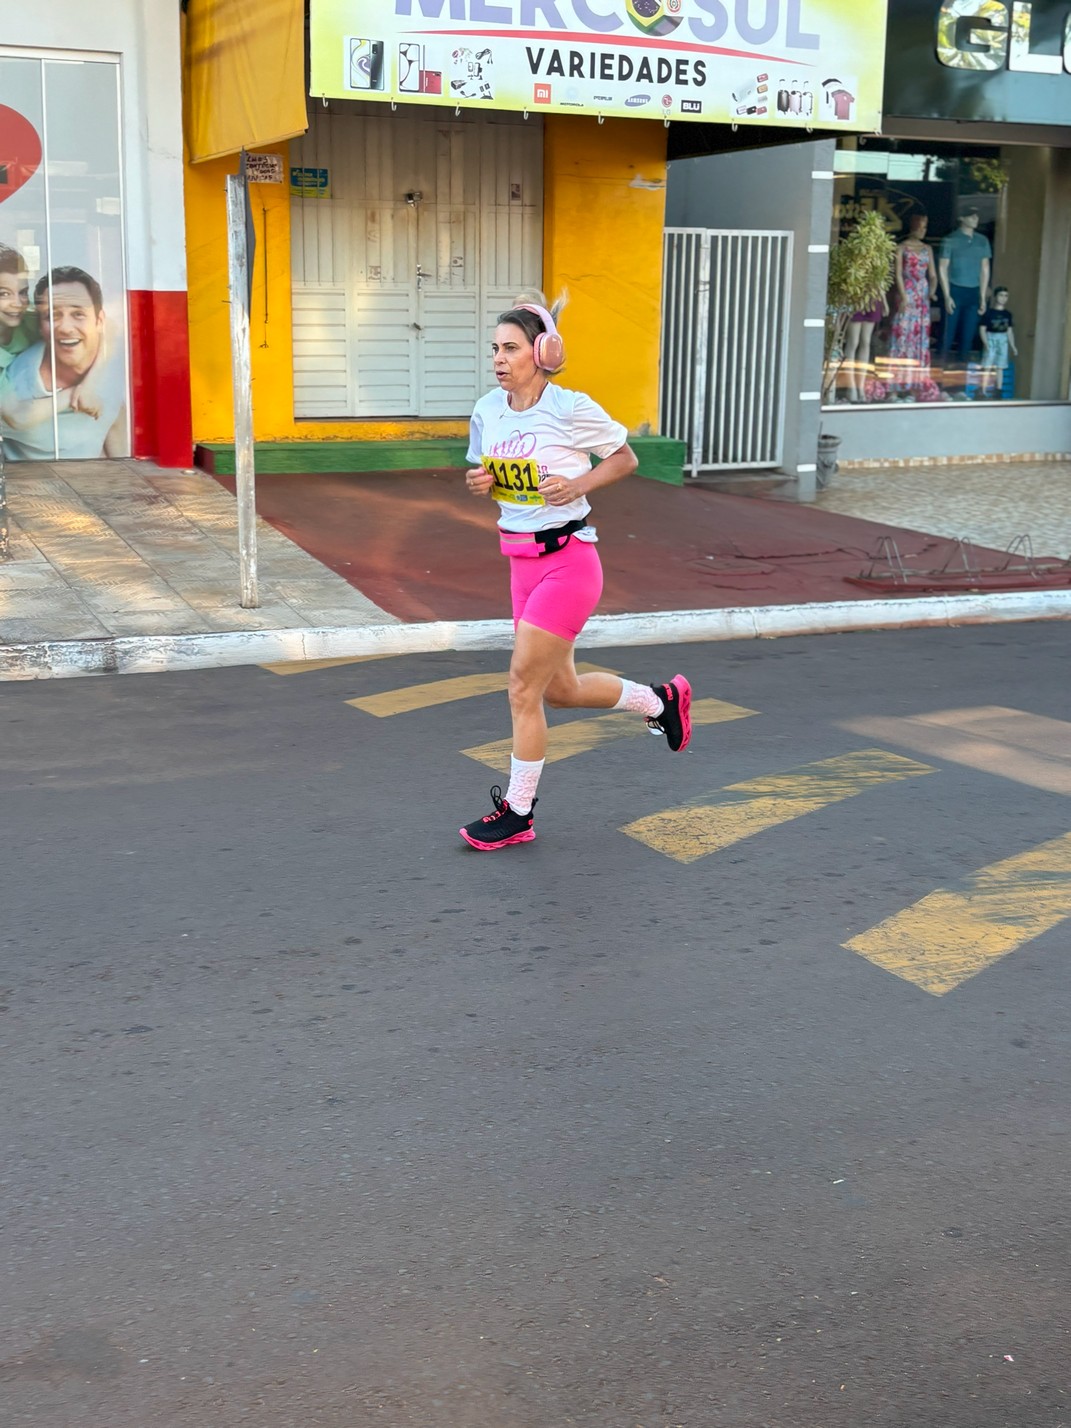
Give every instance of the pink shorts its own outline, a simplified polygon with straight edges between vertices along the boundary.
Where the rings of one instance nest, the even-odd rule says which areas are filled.
[[[595,544],[570,538],[561,551],[533,558],[509,558],[514,626],[522,620],[564,639],[574,642],[598,603],[603,587],[603,572]]]

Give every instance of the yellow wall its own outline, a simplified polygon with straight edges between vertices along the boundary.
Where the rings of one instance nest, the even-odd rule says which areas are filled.
[[[548,116],[546,121],[544,286],[549,296],[567,288],[570,301],[562,322],[569,358],[561,383],[584,390],[635,433],[646,426],[657,430],[663,240],[667,131],[661,122],[610,118],[600,125],[594,117]],[[633,187],[634,182],[658,187]]]
[[[544,285],[551,295],[566,287],[571,300],[562,324],[570,360],[562,384],[586,390],[632,431],[656,426],[664,189],[631,186],[634,180],[662,185],[665,177],[666,130],[660,122],[546,116]],[[290,200],[286,184],[252,187],[257,246],[251,314],[254,429],[256,440],[406,439],[467,434],[467,421],[294,420],[293,411],[291,308]],[[233,438],[224,177],[237,169],[237,158],[228,158],[186,167],[186,208],[193,423],[196,442],[228,442]],[[288,145],[262,150],[281,154],[288,173]]]

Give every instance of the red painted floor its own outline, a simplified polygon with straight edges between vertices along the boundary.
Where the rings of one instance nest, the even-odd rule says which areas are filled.
[[[882,535],[893,535],[906,562],[929,569],[939,567],[954,548],[951,541],[904,529],[889,527],[779,501],[717,493],[695,486],[675,487],[635,478],[596,495],[593,522],[598,528],[606,582],[599,613],[631,613],[874,598],[874,592],[848,583],[847,577],[859,576]],[[509,614],[506,562],[496,547],[493,504],[467,496],[461,472],[426,473],[258,475],[257,510],[270,523],[384,609],[405,620],[500,618]],[[233,492],[233,477],[216,477]]]

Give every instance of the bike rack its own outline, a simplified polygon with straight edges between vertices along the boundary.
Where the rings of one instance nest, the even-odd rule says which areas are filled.
[[[925,591],[973,591],[994,589],[1060,588],[1071,585],[1071,561],[1035,557],[1031,535],[1024,533],[1015,537],[994,564],[989,551],[984,558],[970,538],[958,537],[941,566],[929,568],[911,567],[905,561],[894,537],[881,536],[867,566],[857,577],[845,576],[847,582],[867,588],[897,593]]]

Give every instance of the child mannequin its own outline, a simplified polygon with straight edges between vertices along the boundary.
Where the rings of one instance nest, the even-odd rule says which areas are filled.
[[[1013,358],[1018,356],[1011,311],[1008,307],[1008,289],[1002,285],[993,290],[992,300],[980,322],[980,332],[983,350],[981,396],[983,400],[999,399],[1002,394],[1004,372],[1009,364],[1009,353]]]

